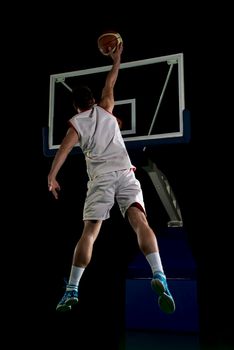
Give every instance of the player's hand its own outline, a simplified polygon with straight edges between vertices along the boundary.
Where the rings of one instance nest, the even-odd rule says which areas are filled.
[[[56,200],[57,198],[58,200],[58,193],[60,190],[60,186],[56,179],[53,180],[49,179],[48,180],[48,189],[51,193],[52,191],[52,193]]]
[[[120,60],[121,55],[123,50],[123,43],[119,43],[117,46],[116,50],[110,54],[110,56],[113,60],[115,62],[119,60]]]

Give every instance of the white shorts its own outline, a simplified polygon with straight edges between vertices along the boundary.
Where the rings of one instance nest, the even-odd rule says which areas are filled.
[[[131,169],[126,170],[121,170],[100,175],[91,180],[88,181],[88,188],[83,213],[83,220],[107,220],[110,216],[110,211],[116,200],[118,204],[123,217],[125,217],[126,210],[135,202],[145,213],[145,208],[141,186],[139,181],[136,179],[134,171]]]

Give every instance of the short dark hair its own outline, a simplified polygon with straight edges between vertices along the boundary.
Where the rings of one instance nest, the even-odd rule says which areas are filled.
[[[87,86],[81,85],[83,86],[79,86],[73,89],[72,93],[73,97],[73,104],[76,109],[78,108],[82,110],[89,109],[93,104],[93,94],[90,88]]]

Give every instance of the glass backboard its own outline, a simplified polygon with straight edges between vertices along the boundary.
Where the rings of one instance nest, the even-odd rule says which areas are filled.
[[[170,55],[129,62],[121,63],[118,78],[115,87],[115,106],[113,112],[115,116],[122,120],[122,126],[121,131],[125,142],[128,149],[134,148],[142,148],[164,143],[187,142],[190,137],[189,118],[190,120],[189,112],[185,107],[184,74],[183,53],[179,53]],[[89,86],[92,90],[97,101],[100,97],[101,92],[107,74],[112,65],[104,66],[50,75],[49,100],[49,113],[48,128],[43,129],[44,147],[44,153],[49,156],[54,155],[67,131],[68,125],[68,121],[75,113],[72,103],[72,89],[78,85],[84,84]],[[79,150],[78,145],[75,149]]]

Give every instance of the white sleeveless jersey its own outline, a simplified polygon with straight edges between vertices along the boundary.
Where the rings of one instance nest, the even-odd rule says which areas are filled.
[[[105,110],[101,106],[94,105],[92,109],[82,112],[72,117],[69,121],[78,133],[80,139],[79,141],[79,145],[85,156],[88,176],[91,179],[99,175],[114,171],[126,169],[135,168],[131,163],[124,141],[121,134],[117,120],[113,115]]]

